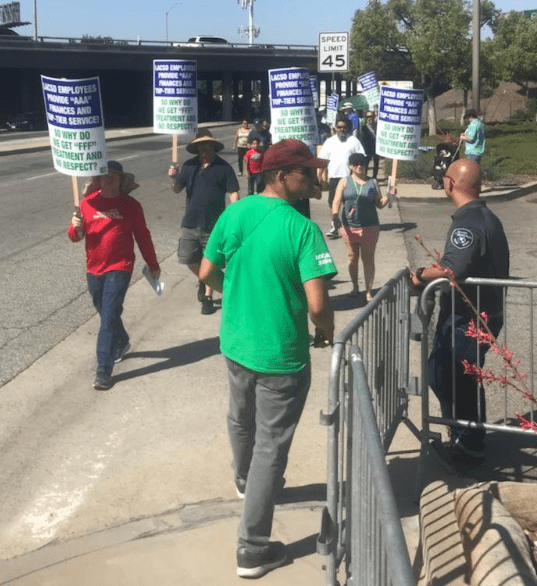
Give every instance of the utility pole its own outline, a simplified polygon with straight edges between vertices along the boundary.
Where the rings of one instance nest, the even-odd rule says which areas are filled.
[[[254,4],[255,0],[238,0],[242,8],[249,10],[249,26],[245,27],[241,26],[238,30],[239,35],[243,36],[248,35],[249,39],[249,44],[253,46],[253,39],[258,37],[260,32],[260,28],[254,25]]]
[[[38,37],[37,20],[37,0],[34,0],[34,41],[37,41]]]
[[[476,112],[480,113],[480,75],[479,71],[480,63],[480,0],[473,0],[473,25],[472,23],[473,38],[472,49],[473,47],[472,70],[472,79],[473,101],[473,105]]]

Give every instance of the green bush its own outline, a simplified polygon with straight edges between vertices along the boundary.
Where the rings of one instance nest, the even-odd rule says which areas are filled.
[[[499,181],[508,174],[518,174],[537,175],[537,126],[534,116],[531,120],[527,119],[518,121],[514,120],[505,123],[486,126],[486,149],[482,162],[483,176],[486,181]],[[433,159],[436,152],[434,148],[426,153],[421,152],[415,161],[399,161],[397,176],[417,180],[432,180]],[[462,129],[458,126],[448,122],[440,121],[439,126],[444,132],[452,132],[456,142]],[[436,136],[430,137],[426,136],[421,139],[422,146],[436,146],[441,139]],[[530,101],[528,111],[537,106],[537,99],[533,105]],[[464,156],[464,146],[461,146],[461,155]]]
[[[425,153],[420,152],[417,159],[412,161],[399,161],[397,169],[397,176],[417,180],[430,180],[432,176],[433,160],[436,153],[435,148]],[[391,161],[389,165],[390,172],[391,174]]]

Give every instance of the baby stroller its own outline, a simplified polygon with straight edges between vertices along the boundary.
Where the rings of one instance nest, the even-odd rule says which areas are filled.
[[[437,153],[434,158],[433,163],[433,176],[432,189],[443,189],[443,178],[450,164],[459,158],[459,151],[461,143],[457,145],[451,143],[443,142],[437,145],[436,149]]]

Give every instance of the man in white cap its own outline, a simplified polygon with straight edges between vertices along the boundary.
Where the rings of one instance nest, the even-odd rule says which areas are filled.
[[[356,111],[353,106],[350,102],[345,102],[341,105],[340,109],[345,115],[351,127],[351,131],[352,135],[358,138],[360,129],[360,119]]]
[[[208,129],[201,129],[186,148],[187,152],[198,155],[186,161],[179,172],[173,164],[169,170],[169,176],[173,179],[172,188],[175,193],[179,193],[186,187],[187,198],[185,214],[181,226],[182,230],[178,248],[178,256],[180,264],[185,264],[198,277],[203,253],[211,232],[226,205],[226,192],[232,204],[239,199],[239,186],[237,178],[231,166],[216,154],[224,148],[223,144],[216,140]],[[201,303],[201,313],[207,315],[215,312],[212,296],[212,289],[200,281],[198,287],[198,299]]]

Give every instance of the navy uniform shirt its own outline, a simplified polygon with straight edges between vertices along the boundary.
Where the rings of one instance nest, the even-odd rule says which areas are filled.
[[[452,217],[453,221],[448,231],[444,253],[440,261],[442,265],[452,270],[457,282],[469,277],[484,278],[507,279],[509,275],[509,247],[501,222],[493,212],[489,210],[484,200],[476,199],[457,209]],[[485,286],[481,288],[480,310],[492,316],[502,311],[502,288]],[[460,295],[455,295],[455,313],[462,316],[475,317]],[[441,311],[451,313],[451,292],[444,292],[441,297]],[[477,296],[476,287],[463,286],[463,289],[476,308]]]
[[[230,165],[220,157],[216,156],[212,163],[206,168],[202,169],[200,158],[195,157],[185,162],[176,178],[176,183],[180,183],[186,186],[187,199],[185,215],[181,227],[192,228],[201,228],[205,233],[210,233],[219,217],[225,208],[226,194],[239,191],[239,185],[235,173]]]

